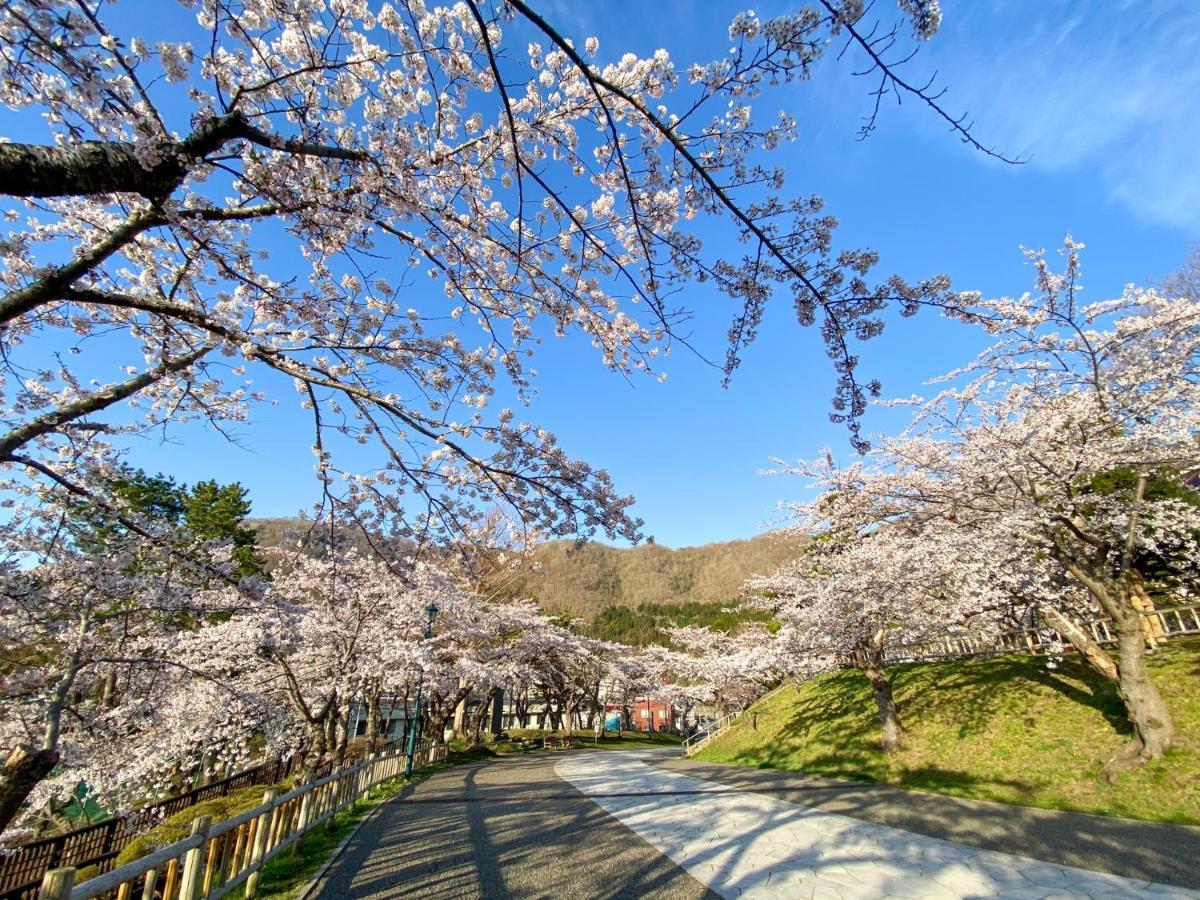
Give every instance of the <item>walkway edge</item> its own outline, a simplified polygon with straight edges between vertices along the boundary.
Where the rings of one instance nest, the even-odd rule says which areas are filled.
[[[300,887],[294,895],[294,900],[307,900],[313,893],[332,867],[342,855],[346,848],[362,828],[376,816],[382,809],[393,801],[403,787],[394,794],[378,804],[352,829],[333,851],[310,880]]]

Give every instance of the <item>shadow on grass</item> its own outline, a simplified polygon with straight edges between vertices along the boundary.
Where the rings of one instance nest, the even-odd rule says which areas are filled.
[[[998,657],[987,660],[955,661],[897,667],[896,690],[902,713],[916,718],[942,714],[952,707],[959,738],[981,733],[1001,713],[1024,714],[1035,699],[1035,684],[1048,688],[1076,704],[1096,710],[1116,732],[1123,735],[1129,733],[1130,727],[1115,686],[1073,657],[1059,661],[1055,670],[1048,669],[1046,659],[1039,657]]]
[[[866,677],[856,670],[844,670],[826,677],[817,687],[791,698],[774,741],[751,740],[744,748],[734,743],[722,757],[729,762],[762,768],[800,769],[813,774],[841,777],[867,782],[889,782],[926,790],[945,790],[983,797],[989,785],[1015,798],[1030,799],[1037,790],[1031,781],[986,776],[937,765],[906,768],[882,751],[880,727]],[[1002,657],[990,659],[895,666],[892,679],[902,722],[933,724],[949,739],[963,740],[983,734],[999,719],[1016,719],[1035,729],[1038,707],[1051,692],[1099,713],[1116,734],[1129,734],[1130,726],[1115,687],[1073,658],[1060,661],[1057,670],[1048,670],[1044,658]]]

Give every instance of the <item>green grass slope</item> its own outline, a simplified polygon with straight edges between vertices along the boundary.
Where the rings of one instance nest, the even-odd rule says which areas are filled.
[[[1152,675],[1171,708],[1177,725],[1176,745],[1165,758],[1123,775],[1115,784],[1105,783],[1100,774],[1104,762],[1124,744],[1130,731],[1114,688],[1069,657],[1051,670],[1042,658],[1021,656],[896,666],[894,687],[906,733],[904,747],[890,758],[880,750],[878,721],[868,685],[860,672],[847,670],[831,673],[774,695],[755,707],[695,758],[705,761],[784,769],[1037,807],[1194,824],[1200,823],[1200,640],[1188,638],[1160,648],[1153,656]]]

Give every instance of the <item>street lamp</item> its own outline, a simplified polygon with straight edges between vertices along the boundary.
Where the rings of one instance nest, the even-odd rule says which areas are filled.
[[[412,720],[409,724],[404,774],[406,778],[412,776],[417,739],[421,718],[423,677],[419,676]],[[431,600],[425,608],[427,619],[426,627],[423,633],[423,638],[428,641],[432,636],[432,627],[439,608]]]

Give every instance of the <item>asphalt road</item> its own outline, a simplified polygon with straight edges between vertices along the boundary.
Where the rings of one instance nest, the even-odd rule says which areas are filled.
[[[651,777],[620,791],[604,786],[595,802],[555,773],[555,766],[585,753],[590,778],[603,777],[611,757],[611,775],[621,780],[624,751],[578,751],[497,759],[438,772],[398,794],[365,823],[310,896],[322,898],[410,897],[423,898],[587,898],[719,898],[715,893],[663,854],[679,845],[670,832],[670,805],[726,793],[734,802],[690,841],[703,844],[703,852],[671,853],[712,885],[714,880],[685,859],[708,855],[736,838],[747,845],[740,856],[761,867],[757,840],[770,842],[769,823],[752,827],[748,842],[735,821],[739,798],[760,798],[758,806],[786,800],[789,813],[805,808],[1008,855],[1013,866],[1022,866],[1019,857],[1184,888],[1200,889],[1200,829],[1024,808],[786,773],[701,764],[658,753],[636,755],[664,774],[675,772],[703,780],[697,790],[675,790]],[[636,808],[666,803],[661,822],[652,816],[638,834],[597,805],[618,807],[631,797]],[[700,810],[680,820],[695,830]]]
[[[329,900],[336,898],[562,898],[668,898],[718,900],[717,896],[553,773],[563,754],[541,753],[457,767],[434,773],[387,803],[361,828],[311,896]]]

